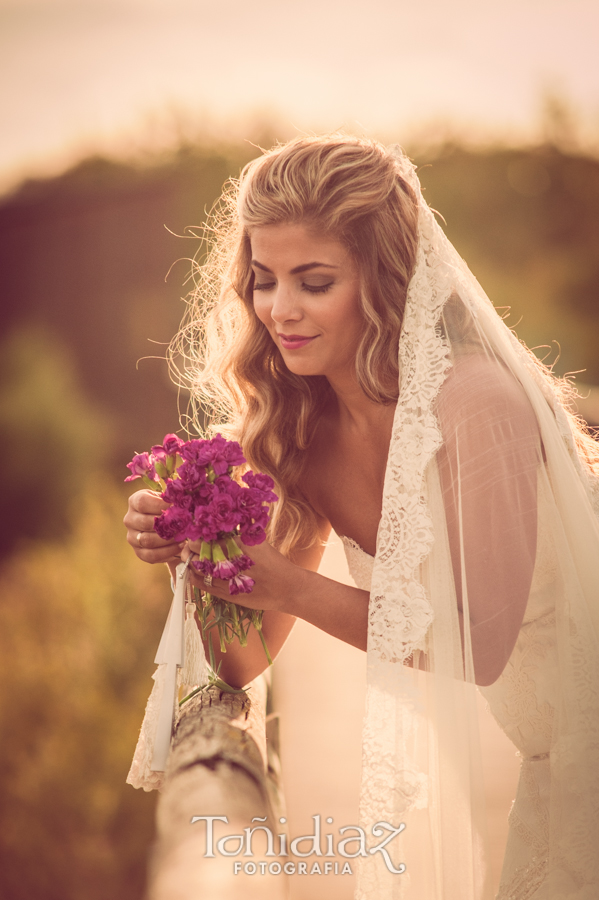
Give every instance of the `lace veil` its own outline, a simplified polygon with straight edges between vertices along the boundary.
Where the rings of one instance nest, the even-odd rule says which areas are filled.
[[[599,482],[579,453],[569,419],[548,375],[506,326],[441,229],[422,196],[414,167],[399,148],[392,149],[400,175],[411,185],[419,201],[419,245],[416,267],[409,286],[399,349],[400,388],[387,466],[369,610],[367,703],[364,734],[361,820],[369,834],[377,821],[407,827],[388,849],[394,864],[405,863],[405,873],[396,875],[379,852],[360,857],[357,899],[484,900],[492,896],[485,860],[485,821],[476,706],[476,684],[490,684],[499,677],[517,639],[536,575],[539,523],[550,535],[554,574],[550,588],[555,620],[551,640],[555,642],[551,735],[547,748],[551,769],[548,859],[544,860],[545,881],[534,900],[564,897],[588,898],[588,884],[599,884],[595,850],[599,801]]]

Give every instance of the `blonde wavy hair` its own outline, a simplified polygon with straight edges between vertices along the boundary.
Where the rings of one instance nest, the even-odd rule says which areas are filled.
[[[382,404],[394,403],[398,395],[398,344],[407,290],[417,252],[417,201],[385,147],[375,141],[335,134],[323,137],[302,137],[274,148],[245,166],[239,180],[229,181],[203,232],[210,248],[205,264],[195,266],[195,286],[182,327],[170,347],[170,360],[177,379],[191,389],[190,421],[196,431],[219,430],[240,441],[250,466],[273,477],[280,500],[274,507],[269,538],[283,553],[310,546],[317,540],[316,516],[300,489],[309,446],[322,413],[334,395],[324,376],[298,376],[287,369],[277,346],[254,311],[250,237],[252,228],[265,225],[298,223],[340,241],[356,260],[360,281],[360,304],[365,326],[355,359],[356,380],[368,398]]]

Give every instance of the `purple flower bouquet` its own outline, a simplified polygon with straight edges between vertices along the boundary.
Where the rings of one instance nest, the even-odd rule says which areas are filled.
[[[158,493],[171,506],[155,518],[154,529],[164,540],[200,542],[200,553],[190,563],[199,573],[228,581],[230,595],[251,593],[255,582],[247,573],[253,563],[234,540],[238,536],[245,545],[257,545],[265,540],[269,514],[269,504],[278,499],[272,490],[274,483],[269,476],[248,471],[237,481],[234,470],[246,463],[240,445],[234,441],[227,441],[219,433],[212,439],[195,439],[184,442],[174,435],[165,435],[163,443],[152,447],[150,452],[137,454],[128,465],[131,473],[126,482],[141,478],[145,486]],[[194,597],[203,637],[215,626],[218,630],[221,652],[236,636],[242,646],[246,646],[249,629],[253,625],[259,633],[269,664],[273,664],[262,633],[262,611],[246,608],[194,588]],[[209,642],[211,665],[214,670],[213,644]]]

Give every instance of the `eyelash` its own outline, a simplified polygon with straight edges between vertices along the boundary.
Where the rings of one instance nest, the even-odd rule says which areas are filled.
[[[320,286],[312,286],[305,284],[302,285],[302,290],[312,294],[322,294],[327,292],[332,286],[333,282]],[[274,283],[254,283],[253,287],[254,291],[268,291],[274,287]]]

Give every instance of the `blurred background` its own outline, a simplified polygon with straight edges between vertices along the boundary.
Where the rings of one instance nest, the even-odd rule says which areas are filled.
[[[518,335],[562,375],[579,371],[581,414],[599,426],[599,126],[598,8],[594,0],[422,0],[417,4],[379,0],[304,0],[301,6],[273,0],[0,0],[0,373],[0,432],[4,477],[0,533],[0,900],[134,900],[142,897],[156,798],[125,785],[170,595],[166,573],[139,563],[124,542],[125,463],[178,426],[178,399],[164,361],[165,346],[179,325],[197,241],[193,234],[229,177],[264,147],[306,131],[344,130],[401,143],[419,165],[427,200],[444,215],[449,236]],[[283,757],[292,835],[306,833],[316,812],[350,825],[356,813],[363,655],[300,626],[284,650],[274,677],[282,717]],[[517,766],[512,752],[505,747],[490,776],[490,794],[499,796],[496,840],[500,845]],[[323,877],[318,886],[293,885],[294,896],[351,898],[350,879]],[[324,567],[333,577],[347,578],[337,546],[330,547]]]

